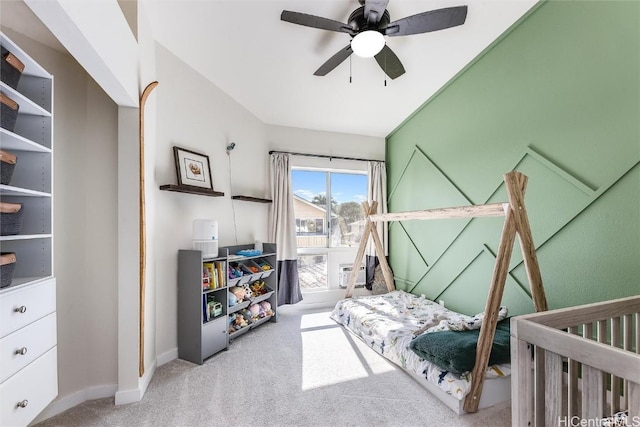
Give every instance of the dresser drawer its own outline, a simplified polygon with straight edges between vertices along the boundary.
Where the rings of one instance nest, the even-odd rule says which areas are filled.
[[[0,426],[26,426],[56,398],[58,386],[57,381],[57,347],[54,347],[13,376],[0,385]]]
[[[54,278],[22,287],[7,290],[0,293],[0,338],[40,318],[55,311],[56,309],[56,293],[55,278]]]
[[[8,378],[23,368],[56,345],[56,313],[52,313],[0,339],[0,384]]]

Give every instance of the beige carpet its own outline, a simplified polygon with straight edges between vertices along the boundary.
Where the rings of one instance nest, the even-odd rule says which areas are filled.
[[[112,397],[84,403],[36,425],[39,427],[73,426],[234,426],[510,426],[510,405],[503,404],[459,417],[406,374],[374,352],[327,317],[331,309],[303,310],[295,306],[280,307],[278,322],[265,324],[237,338],[228,349],[213,356],[201,366],[180,360],[175,360],[158,368],[142,401],[134,404],[114,406]]]

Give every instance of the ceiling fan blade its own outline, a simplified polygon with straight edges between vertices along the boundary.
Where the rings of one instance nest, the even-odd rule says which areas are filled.
[[[467,12],[467,6],[452,7],[429,11],[400,19],[389,24],[385,31],[385,35],[390,36],[400,36],[424,33],[440,30],[461,25],[465,23]]]
[[[351,45],[349,44],[344,48],[339,51],[328,60],[319,68],[314,73],[314,75],[319,76],[324,76],[334,69],[350,56],[352,53]]]
[[[364,4],[364,16],[367,20],[369,24],[377,24],[380,20],[386,9],[389,0],[366,0]]]
[[[321,29],[331,31],[347,33],[351,35],[355,35],[354,30],[346,24],[340,22],[325,18],[307,14],[284,10],[281,15],[281,20],[299,25]]]
[[[405,73],[405,69],[397,56],[386,44],[381,51],[375,56],[376,61],[383,70],[391,79],[395,79]]]

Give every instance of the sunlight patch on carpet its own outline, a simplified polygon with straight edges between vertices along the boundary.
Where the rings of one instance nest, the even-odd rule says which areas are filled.
[[[332,320],[328,318],[325,312],[323,318],[317,315],[304,315],[301,323],[307,326],[302,328],[302,391],[360,379],[394,370],[394,367],[369,348],[357,338],[353,336]]]
[[[304,331],[305,329],[322,327],[329,326],[337,326],[336,322],[329,317],[330,311],[322,312],[309,314],[305,314],[301,316],[300,329]]]

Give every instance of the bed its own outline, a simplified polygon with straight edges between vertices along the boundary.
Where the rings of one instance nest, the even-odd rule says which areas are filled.
[[[470,370],[455,367],[445,369],[442,363],[437,364],[421,357],[411,347],[422,338],[437,339],[455,330],[454,336],[463,336],[467,332],[477,332],[481,326],[484,316],[480,314],[469,316],[457,313],[423,297],[398,290],[381,295],[353,297],[339,301],[332,312],[330,317],[363,341],[371,348],[406,372],[458,414],[464,413],[464,399],[471,390]],[[487,407],[510,398],[510,363],[503,363],[489,366],[486,371],[484,384],[485,390],[480,401],[479,408]],[[455,351],[471,361],[471,367],[475,361],[475,342],[467,341],[470,347],[465,352],[456,347]],[[506,318],[508,311],[506,307],[499,307],[498,322]],[[447,351],[439,344],[440,355]],[[507,345],[506,350],[506,362],[510,357]]]
[[[374,242],[376,254],[386,254],[374,223],[380,222],[461,218],[476,218],[501,216],[505,217],[481,325],[476,341],[471,347],[476,351],[471,363],[471,371],[458,374],[464,381],[456,383],[442,372],[432,371],[427,367],[420,367],[406,351],[407,334],[413,334],[417,320],[403,319],[396,331],[393,316],[387,319],[375,317],[383,311],[380,307],[369,308],[371,312],[357,315],[365,317],[366,321],[350,318],[363,310],[362,305],[371,304],[358,298],[351,303],[347,302],[353,295],[358,269],[353,269],[348,282],[344,300],[334,310],[334,318],[355,334],[367,341],[372,330],[380,329],[382,335],[372,342],[372,348],[380,347],[378,352],[393,361],[414,377],[458,414],[465,412],[477,412],[479,408],[490,406],[498,402],[509,399],[509,375],[502,371],[503,375],[493,379],[492,374],[495,370],[490,364],[501,314],[501,305],[513,247],[517,235],[526,272],[534,308],[536,312],[546,311],[548,307],[524,200],[524,195],[528,180],[527,176],[517,171],[511,171],[503,175],[508,202],[431,209],[427,210],[389,213],[377,213],[377,201],[363,202],[362,206],[365,214],[365,225],[358,250],[353,264],[360,266],[370,237]],[[395,291],[393,275],[385,256],[377,256],[389,294]],[[420,336],[431,340],[435,334],[426,332],[432,327],[428,325]],[[389,315],[398,312],[390,301]],[[453,385],[448,389],[439,387],[450,380]],[[456,352],[464,354],[468,350]]]
[[[519,316],[511,320],[512,350],[512,421],[514,425],[544,426],[549,425],[640,426],[640,314],[640,295],[615,300]]]

